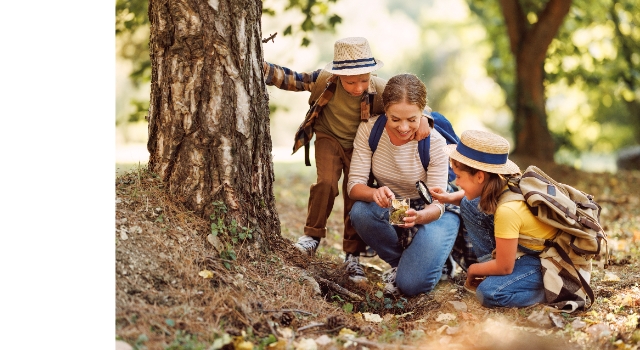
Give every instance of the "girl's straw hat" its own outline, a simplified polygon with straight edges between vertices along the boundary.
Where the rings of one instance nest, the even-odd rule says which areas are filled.
[[[472,130],[462,132],[459,144],[452,144],[444,147],[444,152],[451,158],[473,168],[493,173],[502,174],[515,174],[520,173],[520,169],[515,163],[508,159],[509,145],[508,141],[504,138],[498,135],[484,131]]]
[[[364,38],[360,37],[351,37],[337,40],[334,45],[334,61],[326,65],[325,70],[337,75],[358,75],[372,72],[384,66],[383,62],[374,58],[371,52],[368,41]]]

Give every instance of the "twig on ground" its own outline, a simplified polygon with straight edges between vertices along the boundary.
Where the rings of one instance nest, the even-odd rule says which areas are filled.
[[[295,312],[309,315],[313,315],[312,313],[305,311],[294,309],[282,309],[278,310],[260,310],[265,313],[268,312]]]
[[[350,291],[343,287],[342,287],[335,283],[326,279],[319,277],[315,278],[322,283],[326,285],[335,292],[342,295],[357,301],[362,301],[362,297]]]
[[[306,326],[301,327],[297,329],[298,332],[311,328],[316,327],[325,326],[325,323],[314,322]]]

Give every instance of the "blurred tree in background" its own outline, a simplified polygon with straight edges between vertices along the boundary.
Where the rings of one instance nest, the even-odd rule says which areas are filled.
[[[499,3],[476,0],[469,0],[470,8],[485,27],[488,33],[487,40],[493,44],[493,54],[487,62],[488,72],[506,92],[508,104],[514,115],[514,132],[517,150],[532,152],[537,139],[546,142],[553,139],[553,148],[536,155],[542,157],[559,150],[574,152],[584,151],[611,152],[623,146],[640,142],[640,16],[638,0],[576,0],[572,3],[564,0],[542,2],[527,0],[504,0]],[[527,96],[522,96],[524,86],[517,85],[524,80],[520,75],[529,73],[529,69],[540,71],[542,80],[534,88],[543,89],[545,105],[534,104],[537,109],[533,116],[538,119],[538,125],[531,123],[532,115],[522,111],[530,108]],[[551,6],[562,7],[561,14],[566,13],[556,35],[546,46],[527,41],[536,30],[541,31],[551,29],[543,21],[549,14]],[[577,90],[583,93],[583,100],[574,109],[578,113],[566,113],[572,106],[561,106],[567,99],[557,98]],[[520,65],[525,55],[544,54],[543,62],[531,62],[528,69]],[[556,110],[547,121],[546,106]],[[551,133],[544,131],[548,124]]]

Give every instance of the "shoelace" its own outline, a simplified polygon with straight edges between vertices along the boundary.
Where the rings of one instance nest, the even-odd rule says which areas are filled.
[[[298,240],[297,244],[307,250],[313,250],[317,247],[318,243],[315,239],[308,237],[302,237],[302,238]]]
[[[394,284],[395,286],[395,281],[397,269],[397,267],[395,267],[391,269],[386,271],[382,274],[382,280],[386,283]]]
[[[364,271],[362,267],[359,263],[359,259],[355,257],[352,256],[347,258],[348,265],[347,266],[347,272],[351,275],[364,276]]]

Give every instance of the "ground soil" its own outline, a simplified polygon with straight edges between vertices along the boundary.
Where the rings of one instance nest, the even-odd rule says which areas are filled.
[[[295,348],[299,349],[378,348],[523,349],[637,349],[640,342],[638,315],[640,311],[640,264],[638,260],[640,240],[640,172],[588,173],[553,164],[538,164],[551,176],[594,195],[603,208],[601,220],[609,236],[612,263],[604,270],[604,261],[595,261],[592,282],[597,298],[591,310],[557,314],[542,304],[522,309],[490,309],[482,307],[473,296],[463,289],[464,271],[452,279],[441,281],[433,292],[411,298],[383,296],[380,273],[389,267],[378,258],[362,259],[369,282],[356,285],[347,279],[342,270],[341,241],[342,210],[339,198],[328,226],[328,234],[315,258],[304,257],[290,246],[301,233],[306,213],[306,202],[313,175],[308,168],[302,172],[276,169],[276,195],[283,239],[276,249],[266,250],[251,239],[241,240],[232,247],[238,257],[222,259],[207,236],[211,231],[209,218],[199,218],[168,200],[161,182],[143,167],[119,174],[116,179],[115,245],[116,301],[116,337],[120,346],[141,349]],[[532,163],[525,159],[515,159],[519,165]]]

